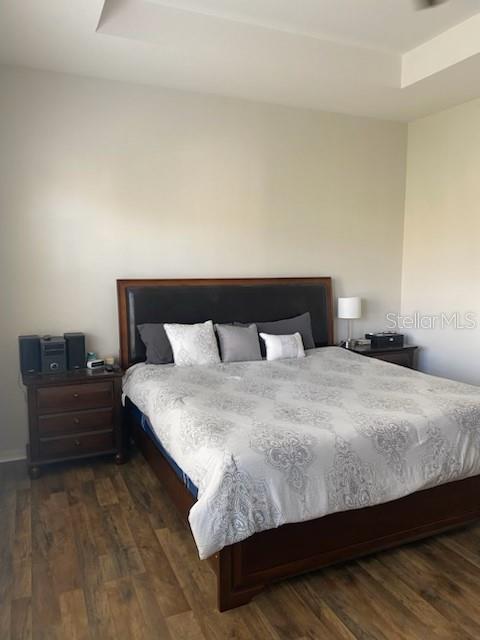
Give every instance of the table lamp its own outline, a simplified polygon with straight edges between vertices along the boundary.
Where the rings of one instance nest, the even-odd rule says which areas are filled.
[[[348,337],[345,344],[346,348],[351,348],[355,342],[352,339],[352,320],[361,318],[361,297],[343,297],[338,299],[338,318],[343,319],[347,319],[348,323]]]

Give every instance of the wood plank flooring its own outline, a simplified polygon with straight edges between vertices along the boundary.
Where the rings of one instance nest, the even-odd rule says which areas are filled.
[[[24,461],[0,465],[0,639],[97,639],[188,640],[261,639],[288,640],[417,639],[474,640],[480,638],[480,524],[355,562],[289,580],[270,587],[245,607],[221,614],[215,610],[215,580],[208,563],[199,561],[193,539],[140,454],[136,454],[128,464],[118,468],[109,459],[49,467],[38,480],[31,482],[26,473]]]

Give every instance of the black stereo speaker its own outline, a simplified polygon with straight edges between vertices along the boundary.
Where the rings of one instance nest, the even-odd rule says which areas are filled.
[[[38,335],[24,335],[19,337],[20,370],[22,374],[31,374],[40,372],[41,368],[40,347],[40,339]]]
[[[73,370],[85,368],[86,359],[85,342],[85,335],[82,333],[75,332],[73,333],[65,333],[64,336],[66,342],[67,360],[67,366],[69,370]]]

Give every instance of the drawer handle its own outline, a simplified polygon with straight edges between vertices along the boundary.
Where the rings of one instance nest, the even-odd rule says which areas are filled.
[[[79,397],[79,393],[75,392],[74,394],[73,392],[73,398],[77,398]]]
[[[75,446],[80,446],[80,442],[77,438],[74,442]]]
[[[78,425],[79,423],[80,425],[80,421],[79,418],[75,417],[73,420],[74,424]]]

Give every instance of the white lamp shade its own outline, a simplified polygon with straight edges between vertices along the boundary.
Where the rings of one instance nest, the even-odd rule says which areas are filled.
[[[361,318],[361,297],[345,297],[343,298],[338,298],[338,318],[347,319],[356,319]]]

